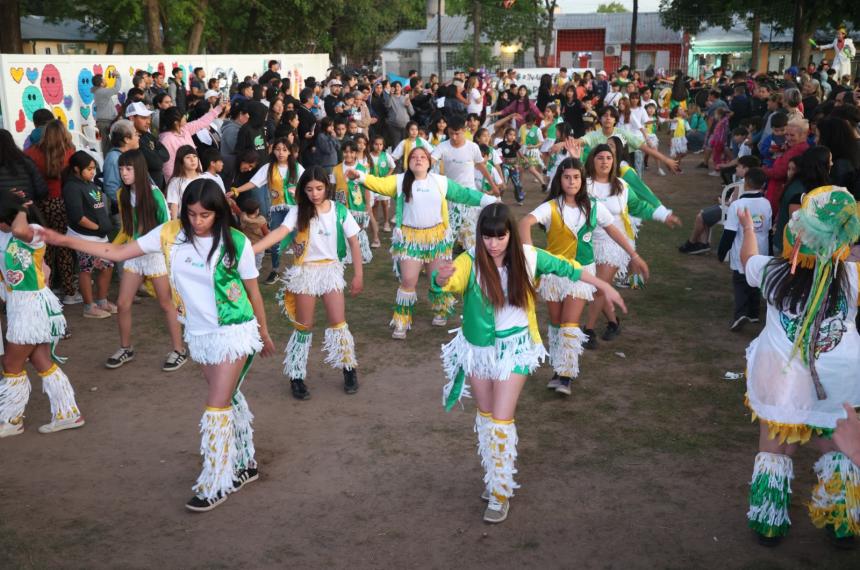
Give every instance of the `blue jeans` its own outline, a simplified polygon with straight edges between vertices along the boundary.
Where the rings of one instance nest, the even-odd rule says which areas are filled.
[[[290,209],[283,209],[281,210],[270,210],[268,218],[269,222],[268,225],[270,230],[273,230],[277,228],[282,224]],[[270,248],[272,271],[278,271],[280,264],[280,243],[277,243]]]
[[[521,181],[520,172],[518,166],[519,165],[503,163],[502,168],[503,174],[506,180],[510,180],[513,184],[515,193],[516,202],[523,202],[524,198],[525,198]]]

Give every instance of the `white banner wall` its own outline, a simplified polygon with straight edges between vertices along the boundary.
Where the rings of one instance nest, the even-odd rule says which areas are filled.
[[[174,67],[183,67],[186,85],[194,67],[203,67],[207,78],[216,77],[222,79],[221,88],[226,92],[233,80],[242,81],[245,76],[260,75],[267,69],[267,62],[274,59],[281,62],[281,76],[291,78],[293,95],[297,96],[305,78],[311,76],[322,80],[329,65],[329,54],[261,54],[215,55],[51,55],[0,54],[0,109],[3,127],[11,132],[20,146],[33,127],[32,114],[39,108],[49,108],[77,136],[85,125],[94,125],[91,83],[94,74],[104,74],[108,88],[120,81],[122,89],[118,97],[120,103],[124,102],[125,92],[132,87],[132,76],[137,69],[162,72],[169,78]]]

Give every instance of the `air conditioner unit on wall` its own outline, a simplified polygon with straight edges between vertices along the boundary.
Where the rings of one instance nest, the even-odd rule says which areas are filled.
[[[621,44],[612,44],[610,45],[606,45],[604,49],[604,54],[607,56],[621,56]]]

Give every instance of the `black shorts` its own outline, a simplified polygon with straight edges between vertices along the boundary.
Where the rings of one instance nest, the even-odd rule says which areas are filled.
[[[717,224],[722,218],[722,208],[718,205],[714,205],[702,209],[701,214],[703,221],[706,226],[713,226]]]

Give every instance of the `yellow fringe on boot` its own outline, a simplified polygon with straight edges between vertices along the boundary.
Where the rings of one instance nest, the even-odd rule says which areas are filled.
[[[815,463],[815,471],[818,477],[818,482],[813,489],[811,500],[807,505],[811,520],[817,528],[823,528],[828,525],[832,526],[837,537],[860,536],[860,468],[852,463],[844,454],[837,452],[828,452]]]

